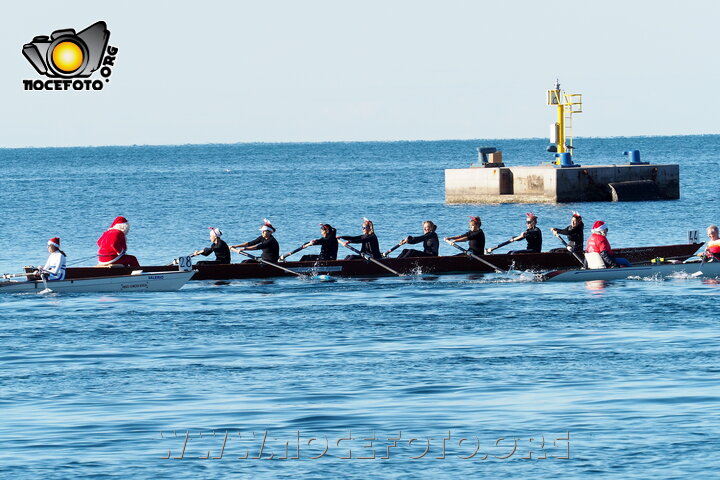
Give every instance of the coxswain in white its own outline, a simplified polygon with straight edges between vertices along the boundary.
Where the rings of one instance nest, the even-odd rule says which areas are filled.
[[[65,278],[66,264],[66,255],[60,248],[60,239],[57,237],[52,237],[47,244],[47,248],[50,255],[49,256],[44,266],[40,267],[34,272],[36,276],[44,275],[47,281],[62,280]]]

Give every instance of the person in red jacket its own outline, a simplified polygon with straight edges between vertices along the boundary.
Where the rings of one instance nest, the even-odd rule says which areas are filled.
[[[707,246],[705,251],[706,261],[720,261],[720,238],[718,228],[716,225],[712,225],[707,228],[707,235],[709,239],[707,243]]]
[[[593,225],[590,238],[588,239],[586,251],[588,253],[599,253],[607,268],[624,267],[628,267],[632,266],[630,262],[627,259],[615,256],[606,237],[608,229],[607,224],[602,221],[596,221]]]
[[[138,267],[139,263],[136,257],[131,255],[127,255],[127,251],[126,236],[130,229],[127,219],[119,215],[112,223],[110,228],[104,233],[97,242],[98,248],[98,260],[101,265],[121,265],[131,267]]]

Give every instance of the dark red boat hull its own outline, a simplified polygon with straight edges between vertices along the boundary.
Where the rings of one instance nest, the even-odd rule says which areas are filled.
[[[453,256],[381,259],[381,263],[403,274],[423,274],[478,273],[493,272],[492,268],[477,260],[464,255]],[[544,271],[579,267],[579,261],[572,255],[565,251],[522,254],[496,254],[480,257],[501,269]],[[282,267],[304,274],[326,274],[345,277],[378,276],[393,275],[389,271],[372,262],[361,260],[337,260],[317,262],[282,262]],[[280,277],[292,276],[292,274],[272,266],[260,263],[237,263],[221,265],[196,265],[192,268],[198,271],[192,280],[223,280]],[[629,259],[632,263],[644,262],[658,257],[684,259],[694,254],[702,244],[685,244],[615,249],[615,255]],[[66,279],[83,278],[108,275],[108,270],[117,275],[127,274],[138,268],[112,267],[78,267],[66,269]],[[147,272],[175,270],[176,266],[144,266],[140,268]]]

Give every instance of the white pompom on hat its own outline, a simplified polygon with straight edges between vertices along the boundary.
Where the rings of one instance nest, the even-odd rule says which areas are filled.
[[[264,224],[260,227],[260,231],[269,231],[273,233],[277,230],[273,227],[269,220],[265,218],[263,220]]]
[[[113,227],[118,224],[128,223],[128,221],[125,217],[121,216],[117,216],[114,220],[111,225],[111,227]]]

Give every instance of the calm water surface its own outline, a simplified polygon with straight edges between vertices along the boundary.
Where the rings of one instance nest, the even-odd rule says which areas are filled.
[[[715,457],[720,441],[720,346],[716,304],[720,286],[713,280],[683,278],[562,285],[537,283],[526,273],[312,281],[285,278],[272,281],[194,282],[177,292],[148,294],[16,295],[0,297],[0,478],[14,478],[472,478],[683,478],[720,473]],[[613,247],[686,242],[686,232],[720,222],[709,199],[715,198],[720,136],[578,139],[576,162],[591,164],[623,162],[622,150],[638,147],[647,161],[681,163],[681,201],[547,205],[448,206],[443,203],[443,170],[472,163],[476,146],[498,146],[508,163],[532,165],[546,158],[543,140],[149,147],[0,150],[0,244],[2,273],[44,261],[46,238],[59,235],[70,262],[94,255],[96,239],[119,213],[131,219],[130,250],[146,264],[161,264],[207,244],[207,226],[220,226],[232,243],[254,239],[263,216],[275,223],[283,252],[317,235],[318,222],[331,222],[342,233],[357,233],[363,215],[373,219],[384,250],[408,234],[420,233],[422,219],[435,220],[441,235],[464,233],[468,214],[479,214],[491,246],[522,231],[527,210],[539,215],[547,249],[559,246],[546,228],[567,225],[571,210],[580,210],[588,223],[601,218],[609,222]]]

